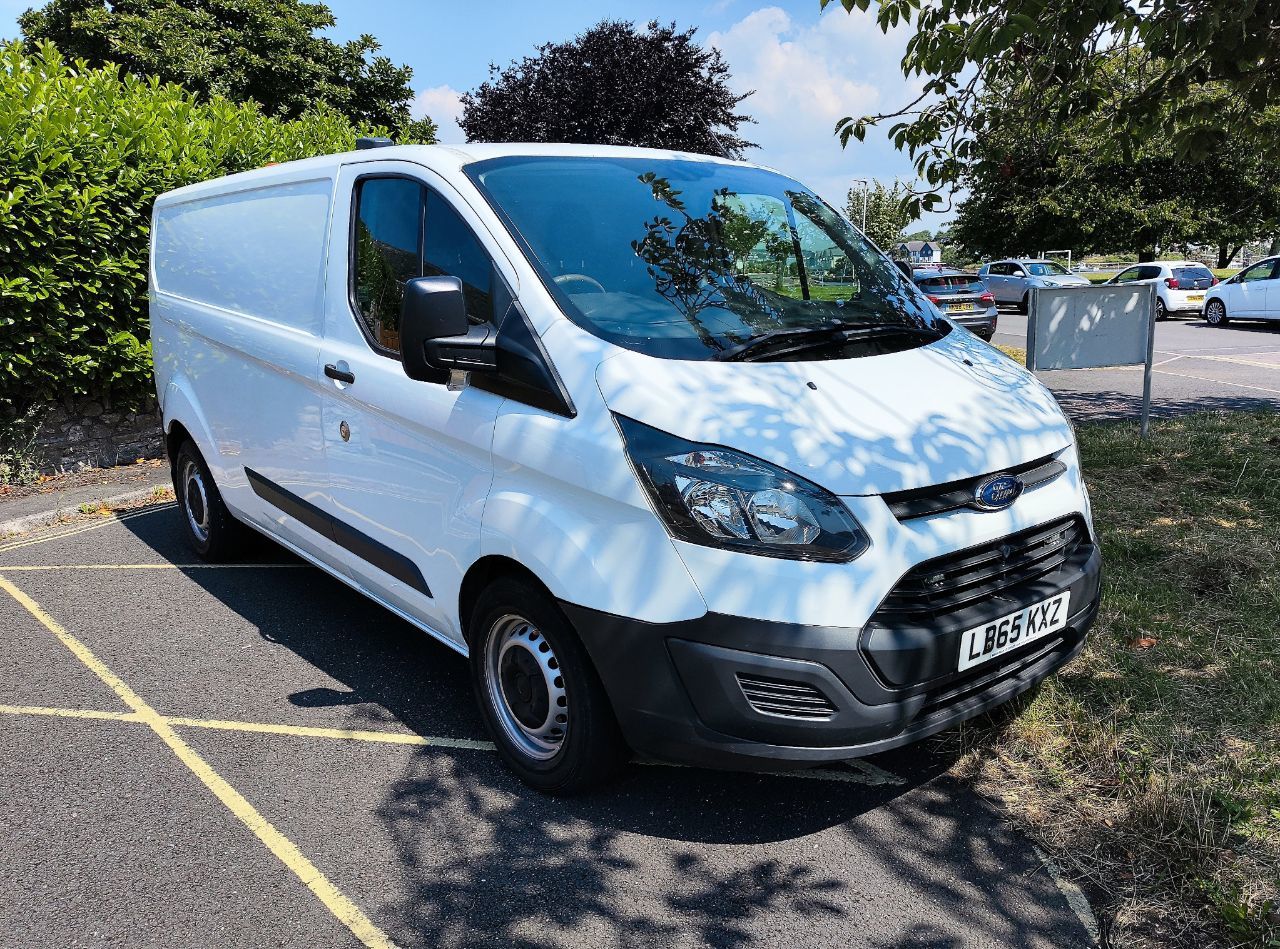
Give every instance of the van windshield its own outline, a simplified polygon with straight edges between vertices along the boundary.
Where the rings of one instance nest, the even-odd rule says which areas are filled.
[[[902,328],[910,346],[922,345],[946,331],[921,295],[892,263],[818,197],[791,179],[760,169],[703,161],[639,158],[548,157],[502,157],[468,165],[466,171],[514,234],[566,314],[583,328],[619,345],[659,357],[682,359],[726,358],[766,334],[782,336],[833,327]],[[843,356],[840,347],[827,347],[829,357]]]

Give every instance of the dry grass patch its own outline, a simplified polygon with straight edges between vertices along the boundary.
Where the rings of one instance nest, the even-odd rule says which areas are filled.
[[[1280,946],[1280,416],[1268,413],[1197,416],[1154,423],[1147,443],[1130,424],[1081,426],[1081,449],[1105,557],[1104,606],[1085,652],[1015,715],[970,726],[942,740],[962,744],[961,766],[984,792],[1003,799],[1013,816],[1101,899],[1111,945],[1130,947]]]

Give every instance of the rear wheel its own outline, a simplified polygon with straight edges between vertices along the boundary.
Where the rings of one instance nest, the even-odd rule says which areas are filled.
[[[599,678],[582,644],[555,602],[533,583],[512,578],[499,578],[482,593],[472,614],[470,651],[473,687],[483,715],[505,764],[525,783],[539,791],[555,794],[575,793],[606,782],[626,760],[628,751]]]
[[[1168,316],[1166,305],[1161,299],[1157,298],[1155,305],[1155,320],[1158,322],[1167,320]]]
[[[1205,312],[1206,320],[1210,326],[1226,326],[1229,322],[1226,312],[1225,304],[1221,300],[1213,299],[1207,304]]]
[[[174,488],[188,542],[201,559],[211,562],[221,562],[235,558],[244,548],[250,532],[227,511],[207,465],[193,442],[188,439],[182,445],[173,461],[173,478]]]

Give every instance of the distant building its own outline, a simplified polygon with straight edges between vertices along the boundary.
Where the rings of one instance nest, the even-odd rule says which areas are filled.
[[[909,241],[900,241],[894,248],[894,256],[900,259],[906,260],[914,264],[937,264],[942,262],[942,245],[931,241],[923,240],[913,240]]]

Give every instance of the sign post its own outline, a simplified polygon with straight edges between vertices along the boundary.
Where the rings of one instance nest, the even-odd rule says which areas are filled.
[[[1154,341],[1155,287],[1150,284],[1110,286],[1033,288],[1031,292],[1027,334],[1027,368],[1033,370],[1078,369],[1136,365],[1144,365],[1141,435],[1146,438],[1149,428]]]

